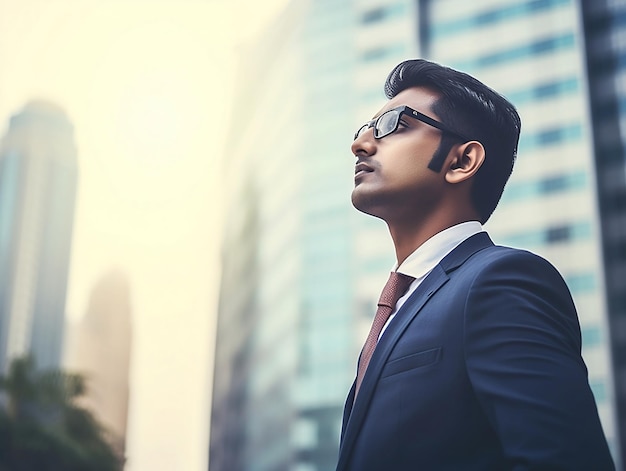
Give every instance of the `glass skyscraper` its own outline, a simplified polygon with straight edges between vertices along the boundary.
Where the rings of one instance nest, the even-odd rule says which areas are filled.
[[[62,110],[52,103],[34,100],[12,117],[0,147],[0,371],[5,371],[11,358],[32,353],[39,367],[59,367],[61,361],[65,315],[65,306],[74,215],[77,178],[77,164],[73,127]]]
[[[583,336],[583,353],[590,372],[589,376],[607,437],[614,451],[618,446],[610,341],[606,301],[593,146],[594,139],[589,108],[584,31],[582,27],[582,12],[578,3],[569,0],[465,2],[445,0],[424,3],[424,10],[429,16],[424,36],[427,53],[437,60],[468,72],[496,88],[515,103],[522,117],[523,127],[516,167],[499,206],[487,228],[498,243],[531,249],[551,260],[565,277],[577,304]]]
[[[624,369],[626,334],[619,334],[620,306],[624,312],[625,228],[623,212],[626,192],[622,130],[623,87],[618,80],[623,70],[623,2],[559,0],[353,0],[340,2],[293,0],[280,19],[242,57],[240,95],[235,109],[227,163],[228,207],[223,249],[223,273],[218,324],[210,452],[210,470],[272,470],[323,471],[335,469],[343,401],[356,370],[356,359],[374,314],[376,300],[395,258],[385,224],[355,211],[350,204],[354,159],[349,150],[354,130],[384,105],[383,80],[394,65],[407,58],[423,57],[466,71],[504,94],[517,106],[524,121],[517,164],[498,209],[486,227],[496,243],[531,249],[552,261],[564,275],[577,303],[583,335],[583,351],[605,432],[618,463],[621,455],[619,402],[626,391],[626,376],[612,373]]]

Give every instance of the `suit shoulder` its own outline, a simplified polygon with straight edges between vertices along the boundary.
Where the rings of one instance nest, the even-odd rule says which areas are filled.
[[[557,270],[556,269],[553,264],[538,254],[522,249],[498,245],[492,245],[476,253],[476,261],[482,261],[487,264],[494,263],[510,263],[514,264],[519,263],[527,263],[541,265]]]
[[[527,250],[498,245],[492,245],[481,250],[468,259],[467,267],[475,279],[492,274],[496,275],[504,273],[512,274],[516,273],[536,276],[540,279],[546,280],[550,280],[558,285],[565,284],[562,275],[552,263],[541,256]]]

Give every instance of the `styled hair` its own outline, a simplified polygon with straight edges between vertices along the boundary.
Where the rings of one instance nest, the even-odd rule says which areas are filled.
[[[403,61],[391,71],[384,85],[385,94],[390,100],[405,89],[422,86],[436,91],[440,96],[431,109],[446,126],[481,143],[485,150],[485,160],[474,177],[471,192],[472,203],[479,214],[483,224],[489,219],[500,199],[506,183],[512,172],[517,153],[521,122],[518,112],[507,99],[468,74],[422,59]],[[439,147],[428,167],[439,173],[452,146],[460,141],[458,137],[444,133]]]

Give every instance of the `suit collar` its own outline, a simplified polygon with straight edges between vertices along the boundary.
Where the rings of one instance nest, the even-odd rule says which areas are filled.
[[[352,404],[354,396],[354,385],[349,393],[344,412],[341,444],[337,471],[341,471],[346,468],[351,450],[364,420],[382,369],[393,348],[404,331],[432,295],[437,291],[448,281],[450,273],[460,266],[469,258],[481,250],[494,244],[486,232],[480,232],[464,241],[444,258],[431,272],[418,287],[401,308],[378,344],[369,365],[358,395],[358,400]]]
[[[398,266],[393,268],[394,270],[412,277],[419,280],[424,278],[445,256],[451,252],[464,241],[483,230],[479,222],[475,221],[467,221],[450,227],[439,232],[428,239],[415,250]]]
[[[470,237],[463,242],[454,250],[447,255],[440,263],[440,265],[446,273],[449,273],[460,266],[469,258],[477,252],[494,244],[487,232],[480,232]]]

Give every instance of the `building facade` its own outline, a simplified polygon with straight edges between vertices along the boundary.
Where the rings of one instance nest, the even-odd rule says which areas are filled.
[[[498,209],[486,227],[497,243],[530,249],[552,261],[564,275],[578,306],[583,337],[583,351],[604,429],[619,467],[621,462],[619,399],[626,394],[626,379],[614,381],[613,366],[620,370],[622,353],[615,307],[623,304],[624,255],[624,161],[621,136],[620,37],[624,1],[532,0],[353,0],[340,2],[293,0],[282,17],[242,57],[242,83],[234,123],[228,152],[230,203],[223,246],[224,276],[220,298],[209,469],[323,471],[335,469],[342,405],[356,369],[356,359],[374,315],[377,296],[395,259],[384,223],[355,211],[350,204],[354,159],[349,150],[354,131],[386,102],[381,88],[390,68],[406,58],[423,57],[466,71],[504,94],[519,108],[523,124],[517,164]],[[601,146],[611,144],[604,167],[596,157]],[[615,104],[612,115],[601,103]],[[219,460],[230,453],[237,461]],[[602,56],[605,68],[595,66]],[[605,83],[612,83],[612,96]]]
[[[613,359],[618,425],[620,431],[621,457],[626,456],[626,155],[625,151],[626,135],[626,42],[626,1],[601,0],[597,1],[586,1],[582,3],[583,21],[586,40],[586,63],[588,76],[590,103],[593,130],[599,207],[602,227],[603,257],[610,331]]]
[[[605,278],[602,257],[602,241],[594,150],[594,137],[592,121],[589,111],[590,101],[586,60],[586,41],[581,3],[572,0],[486,1],[471,4],[454,0],[422,2],[422,11],[428,16],[423,33],[425,53],[437,60],[468,72],[499,90],[517,106],[523,125],[516,167],[499,206],[487,228],[498,243],[526,248],[542,255],[554,263],[566,279],[578,307],[583,339],[583,354],[589,369],[589,377],[606,435],[615,456],[619,456],[619,442]],[[497,37],[498,41],[487,40]]]
[[[31,353],[40,368],[59,367],[61,361],[65,315],[65,305],[74,215],[77,178],[77,159],[72,125],[62,110],[52,103],[34,100],[12,117],[0,147],[0,368],[5,371],[11,358]]]
[[[112,270],[104,275],[98,280],[91,293],[86,312],[82,318],[73,323],[68,323],[64,352],[64,366],[70,371],[79,373],[85,377],[88,391],[81,399],[81,405],[93,412],[99,423],[104,426],[106,437],[119,456],[125,456],[129,405],[132,340],[132,308],[130,284],[125,274],[117,270]]]

